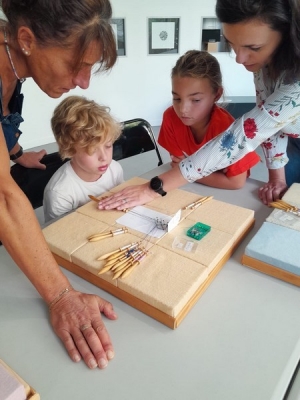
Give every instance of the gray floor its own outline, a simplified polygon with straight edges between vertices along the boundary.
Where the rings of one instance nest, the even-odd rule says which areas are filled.
[[[142,158],[137,158],[138,156],[133,159],[129,159],[121,160],[120,163],[123,167],[125,180],[127,180],[135,176],[137,176],[147,172],[156,167],[158,162],[156,154],[153,150],[152,152],[144,153]],[[268,176],[263,153],[260,147],[259,149],[258,147],[257,152],[261,158],[261,162],[251,169],[251,178],[265,182],[268,180]],[[50,153],[57,151],[57,143],[51,143],[44,146],[40,146],[31,150],[39,151],[41,149],[46,149],[47,152]],[[164,163],[168,163],[170,160],[168,152],[164,148],[159,147],[160,153]],[[35,209],[38,220],[42,224],[44,223],[44,219],[42,207],[36,210]],[[153,127],[153,131],[156,138],[157,138],[159,130],[159,126]]]

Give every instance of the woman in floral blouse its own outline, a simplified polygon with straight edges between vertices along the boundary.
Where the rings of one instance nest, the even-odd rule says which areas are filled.
[[[262,142],[269,171],[269,181],[260,191],[259,195],[265,204],[281,196],[287,188],[285,179],[284,166],[288,161],[286,151],[288,136],[298,139],[300,131],[300,0],[217,0],[216,13],[223,26],[223,32],[225,39],[236,54],[236,62],[244,65],[247,70],[254,73],[254,81],[256,90],[257,106],[234,122],[226,131],[209,142],[197,152],[183,160],[178,167],[163,174],[150,183],[125,189],[99,204],[99,208],[122,208],[125,197],[127,207],[148,202],[159,195],[162,189],[165,193],[188,182],[192,182],[230,165],[258,147]]]

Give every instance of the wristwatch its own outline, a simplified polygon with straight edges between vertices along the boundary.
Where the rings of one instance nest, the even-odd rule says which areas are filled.
[[[159,195],[164,196],[168,193],[163,190],[163,181],[157,176],[150,180],[150,188],[155,191],[155,192],[161,194]]]
[[[20,148],[15,154],[10,155],[10,160],[14,161],[15,160],[16,160],[23,155],[23,149],[21,145]]]

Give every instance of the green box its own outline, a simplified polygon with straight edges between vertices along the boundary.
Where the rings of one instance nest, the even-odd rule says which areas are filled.
[[[186,234],[190,237],[196,240],[201,240],[206,234],[210,232],[211,228],[211,227],[205,224],[198,222],[190,228],[188,230]]]

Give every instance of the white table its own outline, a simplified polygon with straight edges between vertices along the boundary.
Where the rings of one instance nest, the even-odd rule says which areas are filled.
[[[30,283],[10,258],[2,246],[0,250],[0,357],[40,393],[42,400],[76,400],[91,399],[120,400],[255,400],[282,399],[300,355],[300,317],[299,313],[300,299],[300,289],[240,265],[241,256],[246,245],[271,211],[257,199],[257,192],[260,182],[249,179],[245,187],[237,191],[212,189],[198,184],[188,184],[183,188],[204,195],[211,195],[220,200],[255,210],[256,223],[254,228],[222,270],[179,327],[175,330],[170,329],[73,274],[65,271],[74,287],[82,291],[97,294],[112,302],[119,317],[118,321],[105,321],[114,344],[116,355],[106,370],[90,370],[82,363],[76,364],[71,362],[59,340],[51,330],[46,306]],[[143,176],[149,178],[165,170],[167,166],[162,166]]]

